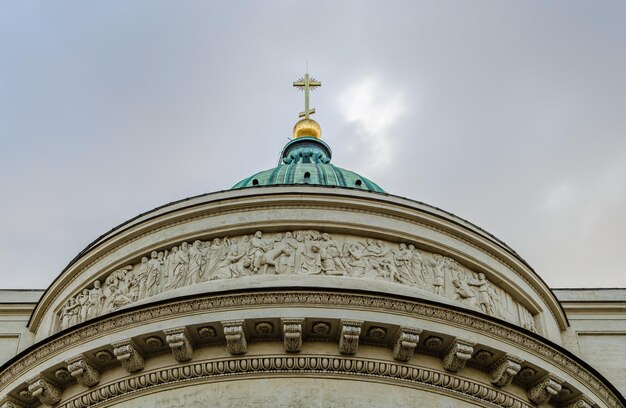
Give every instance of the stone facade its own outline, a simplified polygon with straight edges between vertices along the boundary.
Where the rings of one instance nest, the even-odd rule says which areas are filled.
[[[206,195],[166,206],[124,224],[88,247],[44,292],[35,293],[17,309],[0,298],[0,311],[6,322],[0,328],[0,340],[18,334],[0,372],[0,407],[170,406],[206,406],[209,402],[223,406],[413,406],[499,406],[508,407],[569,406],[621,407],[625,399],[607,378],[623,391],[620,372],[594,346],[603,342],[613,345],[611,355],[618,357],[623,350],[597,332],[617,328],[626,313],[613,305],[574,300],[570,292],[556,291],[562,302],[511,249],[480,229],[440,210],[396,197],[365,192],[305,187],[265,187],[262,194],[246,189]],[[606,313],[611,306],[613,323],[587,315]],[[1,292],[7,299],[19,292]]]

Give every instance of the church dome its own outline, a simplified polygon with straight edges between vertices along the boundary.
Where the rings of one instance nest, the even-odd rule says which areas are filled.
[[[277,185],[295,185],[302,184],[309,185],[332,186],[358,189],[372,192],[385,193],[382,188],[370,180],[356,173],[331,164],[332,153],[330,147],[318,138],[305,136],[296,138],[287,143],[283,149],[281,156],[281,162],[277,167],[259,172],[238,182],[232,189],[239,189],[249,187]]]

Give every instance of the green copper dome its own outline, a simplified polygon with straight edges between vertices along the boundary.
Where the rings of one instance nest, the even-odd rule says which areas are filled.
[[[288,142],[283,149],[281,162],[277,167],[260,172],[242,180],[233,186],[234,189],[259,186],[282,185],[297,185],[301,184],[344,187],[376,192],[385,193],[377,184],[354,172],[337,167],[330,163],[332,155],[331,149],[327,144],[315,137],[299,137]]]

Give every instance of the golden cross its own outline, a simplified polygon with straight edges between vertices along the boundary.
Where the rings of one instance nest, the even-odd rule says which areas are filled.
[[[309,120],[309,115],[315,113],[315,108],[309,110],[309,96],[310,92],[316,87],[320,87],[321,83],[311,77],[306,73],[304,77],[295,82],[293,82],[293,86],[305,92],[305,108],[304,112],[299,112],[299,117],[304,117]]]

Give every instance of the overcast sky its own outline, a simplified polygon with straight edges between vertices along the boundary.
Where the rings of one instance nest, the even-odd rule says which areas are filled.
[[[325,140],[333,149],[333,163],[371,178],[390,193],[415,199],[447,210],[491,232],[515,249],[553,287],[626,287],[625,245],[626,209],[626,1],[434,1],[430,2],[272,1],[15,1],[0,3],[0,288],[46,288],[79,251],[107,230],[140,213],[181,198],[224,189],[253,173],[273,166],[303,106],[302,94],[290,85],[302,75],[308,60],[310,73],[324,84],[311,97]]]

